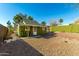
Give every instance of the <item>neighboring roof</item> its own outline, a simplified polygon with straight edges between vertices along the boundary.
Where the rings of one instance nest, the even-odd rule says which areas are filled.
[[[75,23],[79,23],[79,20],[76,20]]]

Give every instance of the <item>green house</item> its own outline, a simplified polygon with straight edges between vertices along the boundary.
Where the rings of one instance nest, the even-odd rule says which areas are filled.
[[[33,20],[24,20],[23,22],[17,25],[17,31],[16,32],[18,36],[22,36],[23,37],[36,35],[42,35],[50,31],[50,30],[49,26],[44,26],[38,23],[37,21]]]

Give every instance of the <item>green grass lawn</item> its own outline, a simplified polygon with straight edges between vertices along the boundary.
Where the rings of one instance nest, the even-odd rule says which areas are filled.
[[[79,25],[75,24],[74,25],[70,25],[62,26],[51,26],[51,31],[54,32],[72,32],[79,33]]]

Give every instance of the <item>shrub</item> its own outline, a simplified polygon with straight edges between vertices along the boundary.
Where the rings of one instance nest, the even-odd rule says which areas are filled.
[[[42,35],[46,33],[46,31],[43,31],[41,27],[38,27],[37,32],[38,35]]]
[[[24,26],[20,26],[19,29],[19,36],[24,37],[28,36],[27,35],[27,32],[25,30],[26,27]]]
[[[9,29],[8,36],[9,34],[9,36],[14,33],[14,31],[13,27],[7,29]]]

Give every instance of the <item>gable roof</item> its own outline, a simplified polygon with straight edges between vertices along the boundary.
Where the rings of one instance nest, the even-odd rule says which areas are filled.
[[[18,24],[21,25],[33,26],[41,26],[41,24],[40,24],[36,21],[35,20],[31,20],[25,19],[26,20],[22,20],[24,21]]]
[[[40,25],[37,21],[33,20],[24,20],[25,24],[32,25]]]
[[[37,21],[33,20],[25,20],[18,25],[23,26],[21,25],[33,26],[43,27],[47,27],[48,26],[44,26],[38,23]]]

